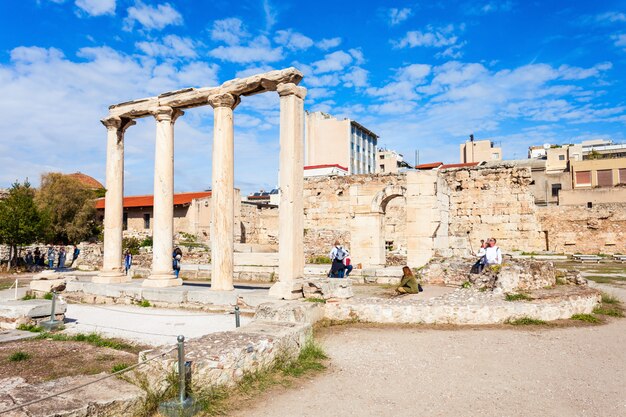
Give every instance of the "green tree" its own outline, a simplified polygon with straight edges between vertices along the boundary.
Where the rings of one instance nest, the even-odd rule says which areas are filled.
[[[54,242],[75,243],[97,236],[100,229],[96,220],[95,197],[95,191],[88,188],[77,179],[60,173],[47,173],[42,176],[41,186],[36,195],[36,202],[38,206],[47,216],[49,223],[50,237]]]
[[[18,252],[18,246],[28,245],[37,241],[43,237],[46,229],[46,218],[38,209],[34,200],[35,192],[30,186],[30,182],[26,181],[22,184],[18,182],[13,184],[6,199],[0,201],[0,242],[9,245],[9,259],[7,270],[9,270],[12,264],[17,266]]]

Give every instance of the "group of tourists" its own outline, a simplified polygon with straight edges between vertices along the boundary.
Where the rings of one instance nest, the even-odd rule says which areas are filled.
[[[496,244],[496,239],[492,237],[485,240],[481,240],[480,248],[476,254],[478,259],[472,268],[472,273],[480,274],[487,266],[499,265],[502,264],[502,254],[500,248]]]
[[[182,254],[183,256],[182,250],[177,246],[172,253],[172,259],[173,263],[172,266],[175,275],[177,279],[179,276],[181,266]],[[133,260],[133,256],[131,252],[127,250],[124,257],[124,263],[125,273],[127,276],[132,266]]]
[[[67,254],[65,247],[61,246],[57,249],[50,244],[44,254],[37,246],[34,251],[28,250],[24,258],[24,263],[29,271],[37,271],[43,269],[47,266],[48,269],[62,269],[66,268],[66,264]],[[80,251],[76,245],[73,245],[72,258],[70,263],[67,267],[71,267],[79,255]]]

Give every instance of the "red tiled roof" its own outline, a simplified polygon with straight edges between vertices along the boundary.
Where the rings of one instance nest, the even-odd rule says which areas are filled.
[[[316,169],[325,168],[330,168],[335,167],[341,169],[345,171],[348,171],[348,169],[338,164],[324,164],[320,165],[314,165],[306,166],[305,165],[304,170]]]
[[[152,207],[154,203],[154,199],[152,195],[146,195],[142,196],[132,196],[124,197],[123,204],[124,208],[137,207]],[[211,191],[205,192],[194,192],[174,194],[174,206],[188,204],[194,199],[212,196],[211,195]],[[105,209],[105,198],[96,199],[96,209]]]
[[[417,170],[424,169],[422,170],[429,169],[433,169],[443,165],[443,162],[434,162],[432,163],[428,163],[422,164],[415,166],[415,169],[419,169]]]
[[[463,163],[451,164],[447,164],[441,165],[441,169],[451,168],[470,167],[476,166],[480,163],[478,162],[473,162],[471,163]]]
[[[104,186],[98,181],[92,177],[82,173],[76,172],[77,173],[67,174],[67,176],[75,179],[88,188],[95,189],[104,189]]]

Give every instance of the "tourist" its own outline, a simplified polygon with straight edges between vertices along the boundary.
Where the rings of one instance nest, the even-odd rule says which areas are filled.
[[[349,252],[347,249],[344,249],[346,253],[345,260],[344,258],[345,272],[345,277],[347,278],[352,270],[353,270],[353,265],[351,264],[351,260]]]
[[[61,269],[65,268],[66,254],[65,247],[63,246],[59,249],[58,260],[58,268]]]
[[[344,263],[344,260],[348,253],[342,246],[339,241],[336,241],[333,248],[330,253],[329,256],[331,263],[330,278],[343,278],[346,267]]]
[[[71,268],[78,257],[80,253],[80,251],[75,244],[74,246],[73,244],[73,254],[72,259],[70,264],[70,268]]]
[[[56,257],[56,253],[54,247],[49,245],[47,253],[48,265],[49,270],[54,268],[54,262]]]
[[[484,269],[485,265],[485,255],[487,244],[485,240],[481,240],[480,248],[478,252],[476,253],[476,257],[478,258],[477,262],[472,266],[471,273],[478,274],[482,273]]]
[[[125,256],[124,259],[125,273],[127,276],[132,265],[132,255],[129,250],[126,250]]]
[[[400,285],[395,291],[399,294],[415,294],[419,293],[422,289],[411,269],[407,266],[403,266],[403,276],[401,280]]]
[[[178,278],[180,273],[180,264],[182,257],[182,250],[178,247],[177,246],[174,250],[173,255],[173,267],[176,278]]]
[[[484,257],[485,259],[485,263],[487,266],[498,265],[502,264],[502,256],[500,248],[496,244],[496,238],[488,238],[487,245],[485,249],[485,253]]]
[[[26,256],[25,255],[25,260],[26,266],[28,271],[32,271],[34,263],[34,260],[33,255],[31,250],[28,250]]]
[[[34,251],[34,263],[35,267],[39,266],[42,263],[41,252],[37,246]]]

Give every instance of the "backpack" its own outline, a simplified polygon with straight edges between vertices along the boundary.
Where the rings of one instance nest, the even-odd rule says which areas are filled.
[[[337,251],[335,256],[335,260],[339,261],[343,261],[344,258],[346,254],[341,248],[337,248]]]

